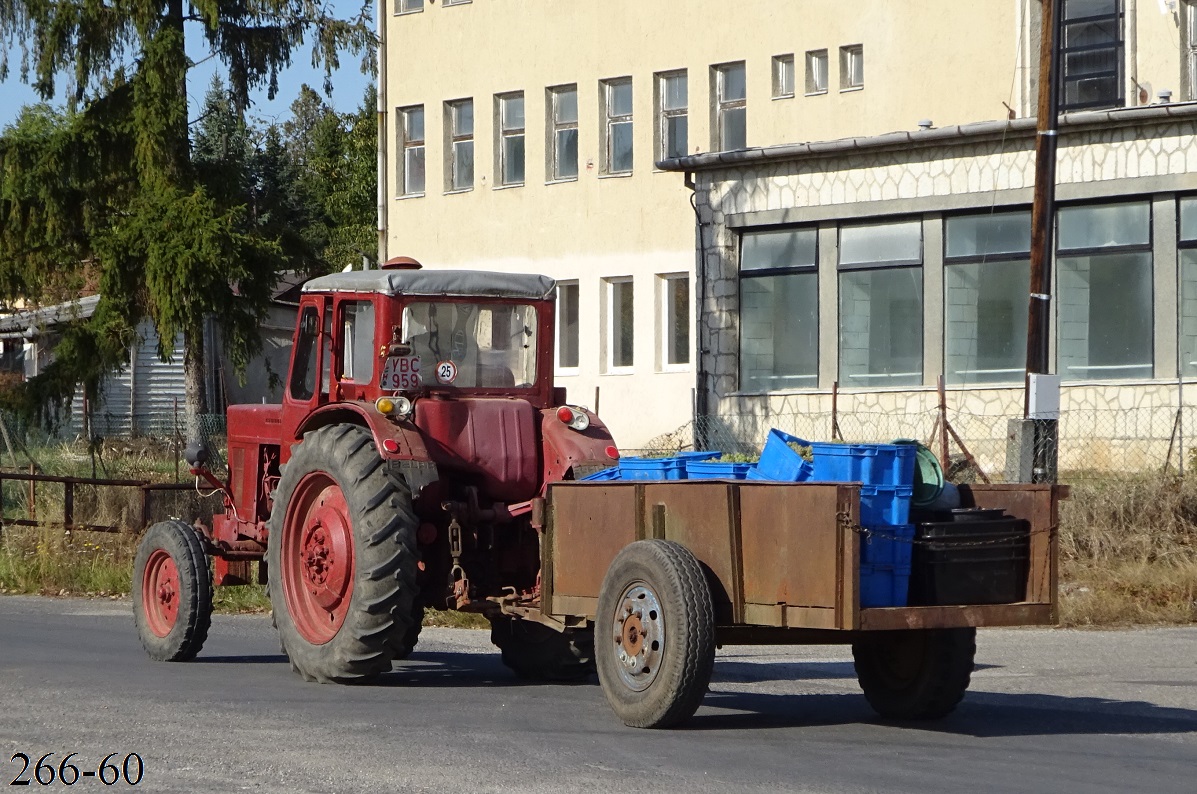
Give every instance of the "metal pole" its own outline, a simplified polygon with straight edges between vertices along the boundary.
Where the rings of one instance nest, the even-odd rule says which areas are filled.
[[[1031,374],[1047,374],[1049,362],[1049,334],[1051,311],[1051,265],[1054,248],[1055,192],[1059,115],[1061,20],[1061,0],[1041,0],[1042,26],[1037,123],[1035,184],[1033,201],[1026,369],[1024,392],[1024,419],[1030,419]],[[1036,420],[1023,426],[1031,428],[1032,458],[1032,481],[1042,481],[1054,476],[1057,420]]]

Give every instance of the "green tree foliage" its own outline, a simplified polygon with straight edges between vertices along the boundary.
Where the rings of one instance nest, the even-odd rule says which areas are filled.
[[[170,356],[176,334],[182,334],[189,436],[195,438],[203,405],[203,322],[208,315],[218,318],[231,359],[243,367],[259,346],[257,329],[279,270],[304,261],[304,250],[279,232],[286,223],[286,201],[264,202],[286,183],[280,142],[251,150],[242,117],[253,91],[264,87],[274,96],[279,71],[289,65],[294,51],[310,40],[313,62],[331,74],[344,50],[371,56],[373,40],[368,28],[369,3],[354,20],[335,19],[326,7],[307,0],[149,0],[109,3],[88,0],[0,0],[0,80],[9,74],[8,49],[20,51],[20,75],[48,100],[60,75],[70,75],[79,109],[58,114],[43,107],[27,111],[0,140],[0,298],[41,298],[90,262],[98,271],[102,300],[91,322],[71,333],[57,352],[57,376],[45,379],[37,400],[66,398],[72,373],[94,390],[96,372],[120,367],[131,331],[142,317],[152,318],[162,343],[161,355]],[[186,27],[198,27],[206,49],[228,72],[227,103],[199,126],[194,142],[188,120]],[[251,178],[250,161],[266,166],[279,167],[265,179]]]

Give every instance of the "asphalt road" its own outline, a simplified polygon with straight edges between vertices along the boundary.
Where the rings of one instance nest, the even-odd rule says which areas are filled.
[[[877,720],[859,693],[845,648],[725,648],[719,651],[713,685],[702,709],[684,730],[647,731],[624,728],[609,711],[598,685],[532,685],[518,682],[501,666],[485,632],[430,628],[413,656],[375,686],[343,687],[306,684],[288,670],[267,616],[217,617],[203,654],[192,664],[165,664],[148,661],[137,640],[128,602],[0,597],[0,744],[6,756],[78,753],[71,762],[93,770],[108,753],[139,753],[146,769],[138,791],[165,792],[622,791],[631,792],[824,791],[1092,791],[1197,792],[1197,628],[1118,631],[990,630],[981,633],[972,690],[955,714],[937,723],[904,728]],[[71,789],[108,790],[97,779],[85,778]],[[20,760],[4,767],[0,787],[20,771]]]

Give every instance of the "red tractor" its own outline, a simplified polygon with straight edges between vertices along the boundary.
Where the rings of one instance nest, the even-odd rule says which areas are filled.
[[[306,679],[324,682],[357,682],[387,671],[416,645],[425,605],[480,613],[488,617],[505,663],[523,678],[580,678],[593,670],[593,633],[584,620],[567,627],[540,614],[542,507],[547,485],[612,466],[619,454],[606,428],[592,412],[566,403],[565,389],[554,388],[554,281],[545,276],[423,269],[404,259],[397,268],[329,275],[309,281],[303,288],[282,404],[233,406],[228,409],[228,481],[221,482],[205,467],[206,453],[198,447],[187,452],[192,471],[223,493],[225,510],[206,525],[169,521],[150,526],[137,552],[133,585],[135,619],[143,645],[154,660],[186,661],[200,652],[210,624],[213,585],[248,584],[256,561],[259,581],[267,583],[281,642],[294,670]]]

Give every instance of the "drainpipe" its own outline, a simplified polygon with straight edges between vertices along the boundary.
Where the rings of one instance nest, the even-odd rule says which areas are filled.
[[[696,296],[694,317],[695,339],[695,395],[693,403],[695,435],[693,448],[703,450],[707,448],[706,428],[705,421],[708,411],[707,375],[704,362],[705,344],[702,320],[705,307],[706,286],[705,259],[706,248],[701,217],[697,205],[697,192],[693,172],[686,171],[684,175],[684,186],[691,190],[690,203],[695,215],[695,242],[696,255],[695,270]]]
[[[388,186],[387,147],[387,49],[386,26],[386,0],[379,0],[376,4],[377,54],[377,62],[378,78],[376,107],[377,115],[377,211],[378,261],[379,265],[388,260],[387,199]]]

